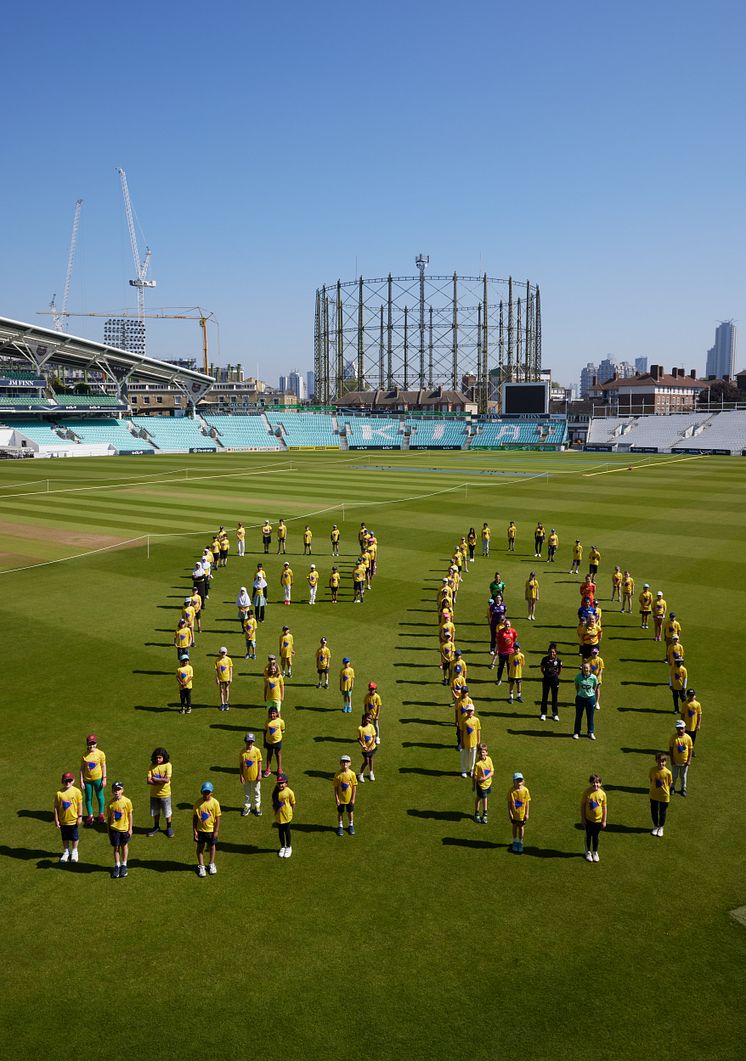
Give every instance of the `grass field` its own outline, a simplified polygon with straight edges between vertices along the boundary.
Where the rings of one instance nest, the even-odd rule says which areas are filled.
[[[746,902],[741,783],[746,742],[740,656],[745,577],[746,462],[725,458],[635,457],[635,464],[596,454],[367,453],[236,455],[3,463],[0,467],[0,600],[4,646],[2,895],[5,903],[6,1057],[94,1053],[106,1058],[228,1056],[280,1058],[439,1058],[475,1054],[503,1058],[732,1058],[742,1053],[745,929],[729,913]],[[600,598],[607,603],[615,562],[661,590],[681,619],[690,679],[704,708],[688,799],[674,798],[664,839],[651,838],[646,780],[654,749],[666,748],[674,724],[662,650],[632,617],[606,607],[604,629],[605,686],[595,742],[570,740],[578,579],[567,575],[574,538],[601,549]],[[469,683],[497,771],[488,827],[473,823],[470,784],[459,777],[448,693],[439,683],[435,589],[458,536],[488,520],[494,531],[492,558],[474,562],[458,598],[457,638],[470,668]],[[285,621],[291,624],[298,652],[285,703],[285,767],[298,800],[292,861],[279,860],[265,782],[263,818],[243,818],[236,765],[245,729],[264,725],[260,670]],[[137,825],[126,882],[109,879],[110,851],[104,832],[84,830],[78,867],[61,867],[50,807],[62,770],[78,770],[85,734],[92,730],[134,803]],[[178,715],[172,637],[194,559],[219,523],[233,529],[239,519],[248,525],[247,557],[217,572],[197,647],[193,715]],[[259,631],[258,661],[245,661],[233,601],[262,554],[258,526],[266,516],[288,520],[296,604],[279,607],[279,557],[268,557],[273,602]],[[338,838],[330,779],[343,751],[352,753],[364,685],[377,679],[385,703],[376,782],[359,790],[356,837]],[[485,591],[498,568],[529,665],[522,704],[510,705],[488,669]],[[195,877],[190,810],[203,779],[211,779],[224,810],[216,878]],[[174,765],[175,839],[148,838],[146,774],[153,746],[166,745]],[[600,771],[610,800],[599,865],[585,863],[577,807],[590,771]],[[560,725],[538,722],[538,663],[550,639],[558,640],[565,667]],[[560,532],[559,564],[540,564],[541,597],[535,624],[526,623],[522,586],[534,564],[532,530],[538,518]],[[379,575],[363,607],[352,606],[349,575],[362,519],[380,541]],[[523,770],[534,800],[524,856],[512,856],[504,799],[514,769]],[[230,714],[218,712],[211,658],[224,642],[238,664]],[[344,591],[337,609],[328,604],[329,527],[341,525]],[[318,607],[307,608],[300,529],[310,522],[321,585]],[[358,674],[353,716],[343,715],[333,678],[347,653]],[[333,649],[331,689],[316,690],[313,653],[323,633]],[[510,518],[519,526],[518,550],[508,557],[502,532]]]

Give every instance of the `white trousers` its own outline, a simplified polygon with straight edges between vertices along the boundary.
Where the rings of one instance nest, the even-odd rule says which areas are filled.
[[[244,796],[244,808],[250,808],[252,803],[252,794],[253,796],[253,806],[256,811],[261,810],[261,784],[260,780],[243,782]]]

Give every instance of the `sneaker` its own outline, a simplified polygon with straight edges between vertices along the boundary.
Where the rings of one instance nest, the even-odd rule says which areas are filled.
[[[120,878],[125,878],[128,874],[128,869],[126,864],[122,864],[120,868],[119,874]]]
[[[70,859],[72,863],[77,863],[79,859],[79,854],[78,849],[74,849],[71,851],[71,855]]]
[[[100,824],[105,824],[106,819],[105,818],[104,814],[101,813],[97,816],[96,821]],[[93,820],[91,818],[91,824]]]
[[[207,874],[204,865],[199,865],[197,868],[197,875],[201,878],[206,877]]]
[[[70,851],[66,848],[63,852],[59,860],[60,863],[65,863],[69,860],[70,856]]]
[[[551,716],[553,717],[553,721],[558,722],[560,721],[559,716],[555,714],[555,715]]]
[[[462,772],[461,775],[462,778],[468,778],[468,774],[464,772]]]
[[[146,833],[147,838],[148,837],[152,837],[157,836],[160,830],[158,829],[152,829]]]
[[[344,828],[342,824],[339,824],[337,828],[336,832],[339,837],[342,837],[344,834]]]
[[[590,851],[586,849],[585,856],[586,861],[591,862],[593,861],[593,857]]]
[[[501,679],[499,680],[496,683],[498,687],[502,685],[502,679]]]
[[[517,696],[517,700],[519,703],[523,703],[522,696],[523,695],[519,695]]]
[[[115,865],[110,876],[114,879],[115,879],[119,878],[120,874],[120,867]]]
[[[547,715],[543,714],[539,716],[541,721],[546,721],[546,716]]]
[[[216,864],[212,861],[208,866],[208,871],[210,875],[215,875],[217,872]]]
[[[593,733],[589,733],[588,736],[590,740],[596,740],[595,734]]]
[[[482,817],[482,823],[484,824],[488,824],[488,818],[487,814],[484,814]]]
[[[269,777],[271,773],[271,769],[265,769],[263,773],[263,777],[265,778]]]
[[[579,734],[575,733],[572,735],[572,739],[577,740],[579,739]]]
[[[286,849],[287,848],[283,847],[278,851],[278,857],[283,858],[285,857]]]
[[[682,790],[680,794],[681,794],[682,797],[686,797],[687,795],[687,794],[686,790]]]
[[[261,809],[257,808],[253,811],[254,815],[258,817],[262,816],[262,812]]]
[[[375,782],[376,778],[375,779],[375,775],[372,771],[370,772],[369,773],[369,779],[371,782]]]
[[[376,740],[376,745],[380,745],[381,741],[380,742],[380,737],[377,737]]]
[[[357,775],[358,777],[358,781],[360,784],[365,783],[365,779],[362,773],[361,773]]]
[[[482,820],[481,816],[479,814],[475,814],[474,817],[474,822],[478,824],[481,824]]]
[[[292,847],[287,847],[285,850],[285,858],[290,858],[292,854]]]
[[[242,817],[243,816],[248,816],[250,813],[250,807],[244,806],[241,812]]]
[[[353,836],[355,835],[355,831],[354,824],[350,824],[348,827],[348,831],[349,835]]]
[[[167,838],[173,838],[174,834],[174,829],[170,826],[168,826],[166,830],[166,834]]]
[[[659,826],[658,829],[657,835],[661,838],[664,834],[664,830],[663,826]]]
[[[508,697],[508,703],[513,703],[513,696],[511,693]]]
[[[593,861],[595,862],[599,862],[600,860],[598,851],[594,851],[593,854]]]

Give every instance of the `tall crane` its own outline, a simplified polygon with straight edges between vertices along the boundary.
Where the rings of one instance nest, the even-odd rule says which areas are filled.
[[[129,281],[129,284],[137,289],[138,315],[141,320],[144,316],[144,288],[156,288],[156,281],[147,279],[151,256],[151,249],[146,246],[145,256],[141,262],[138,245],[131,202],[125,170],[119,167],[117,170],[120,180],[124,202],[127,223],[132,253],[136,274],[136,278]]]
[[[65,331],[67,323],[67,308],[70,290],[74,260],[78,236],[82,199],[77,199],[75,204],[73,222],[70,241],[62,305],[61,310],[56,309],[56,294],[53,294],[49,307],[53,317],[55,329],[59,331]]]

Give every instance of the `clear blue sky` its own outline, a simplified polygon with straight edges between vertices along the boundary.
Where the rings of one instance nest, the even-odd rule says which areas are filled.
[[[116,166],[125,167],[138,220],[153,251],[149,307],[202,305],[221,322],[219,361],[239,361],[272,383],[284,370],[311,368],[315,287],[357,274],[413,273],[416,253],[430,254],[432,272],[509,274],[541,284],[544,321],[544,360],[560,382],[574,382],[583,363],[609,354],[701,369],[718,320],[733,317],[741,326],[739,369],[746,366],[744,41],[746,10],[742,2],[531,3],[443,2],[205,4],[167,1],[154,5],[53,4],[10,8],[4,20],[1,315],[35,321],[55,290],[61,301],[74,200],[85,199],[70,309],[107,311],[135,305],[127,282],[133,271]],[[197,325],[153,322],[150,353],[160,357],[198,352]],[[82,319],[69,330],[99,338],[101,322]]]

